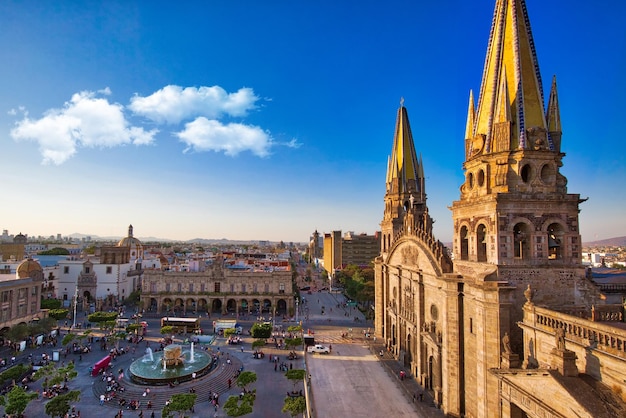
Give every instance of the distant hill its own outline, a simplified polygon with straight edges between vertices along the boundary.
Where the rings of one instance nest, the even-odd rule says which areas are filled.
[[[607,239],[588,242],[583,242],[583,246],[586,247],[613,246],[617,247],[622,246],[626,246],[626,235],[621,237],[616,237]]]

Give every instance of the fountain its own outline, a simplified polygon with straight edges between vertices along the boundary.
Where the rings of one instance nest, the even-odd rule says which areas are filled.
[[[208,353],[201,351],[195,352],[193,342],[189,351],[183,349],[181,345],[173,344],[166,346],[163,351],[154,352],[148,347],[147,354],[132,363],[129,368],[131,378],[133,382],[148,385],[163,385],[175,382],[179,383],[190,380],[194,377],[198,377],[206,374],[210,371],[212,364],[212,358]]]

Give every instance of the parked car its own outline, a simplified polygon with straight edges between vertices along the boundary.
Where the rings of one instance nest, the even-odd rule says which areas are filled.
[[[308,352],[313,353],[317,353],[328,354],[331,352],[330,351],[329,347],[320,344],[316,344],[316,345],[308,347]]]

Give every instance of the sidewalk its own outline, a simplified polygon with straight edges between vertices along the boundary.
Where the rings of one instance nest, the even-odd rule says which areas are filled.
[[[410,373],[406,371],[405,367],[388,352],[383,344],[369,344],[370,350],[380,361],[390,375],[396,379],[398,385],[402,388],[406,395],[415,405],[420,412],[424,417],[444,417],[445,415],[435,404],[432,394],[419,384],[415,378]],[[401,380],[400,375],[401,370],[406,373],[405,378]],[[379,354],[383,350],[383,357],[381,358]],[[420,393],[423,399],[420,402]]]

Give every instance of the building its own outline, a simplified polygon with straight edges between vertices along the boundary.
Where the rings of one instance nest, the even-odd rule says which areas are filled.
[[[205,267],[197,264],[198,268],[184,271],[146,270],[144,273],[140,303],[143,310],[163,314],[228,314],[280,316],[292,316],[294,312],[294,294],[292,284],[292,272],[288,262],[273,260],[266,262],[255,258],[247,262],[236,262],[227,260],[220,254]]]
[[[397,118],[394,142],[387,173],[383,215],[381,253],[375,264],[375,333],[421,384],[433,393],[436,402],[448,417],[614,417],[625,415],[626,382],[617,370],[626,370],[626,334],[623,305],[611,305],[586,273],[581,261],[581,244],[578,219],[580,195],[567,193],[567,179],[559,172],[562,165],[560,112],[555,78],[552,82],[546,107],[534,43],[524,0],[497,0],[477,107],[470,92],[465,142],[464,180],[458,200],[452,203],[454,264],[441,243],[433,236],[432,221],[427,209],[423,165],[416,155],[407,111],[401,104]]]
[[[356,234],[351,231],[347,232],[342,236],[342,231],[333,231],[330,233],[324,233],[323,253],[325,270],[331,274],[336,270],[342,270],[346,265],[353,264],[362,267],[369,267],[380,251],[380,234],[368,235],[364,233]]]
[[[97,248],[94,256],[72,257],[59,262],[57,282],[57,297],[63,300],[65,304],[69,306],[70,302],[77,292],[79,310],[100,309],[104,306],[111,307],[124,300],[132,292],[140,288],[142,275],[144,271],[144,251],[142,242],[133,236],[133,228],[131,224],[128,229],[128,236],[122,239],[115,245],[104,246]],[[160,266],[158,258],[147,260],[147,265]]]
[[[0,274],[0,330],[4,331],[9,328],[20,323],[28,323],[42,317],[40,310],[42,284],[44,280],[43,268],[35,261],[31,259],[26,259],[18,266],[15,274]]]

